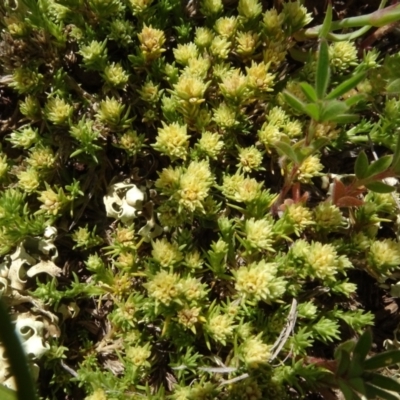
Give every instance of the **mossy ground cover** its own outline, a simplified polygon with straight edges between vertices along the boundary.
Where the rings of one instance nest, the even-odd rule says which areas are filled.
[[[398,28],[399,6],[380,2],[333,1],[333,8],[316,1],[284,1],[70,0],[19,0],[0,4],[1,39],[0,44],[0,291],[30,361],[41,399],[97,400],[132,399],[323,399],[394,398],[397,389],[399,268],[400,264],[398,178],[400,174],[400,61]],[[0,384],[15,388],[5,347],[0,348]]]

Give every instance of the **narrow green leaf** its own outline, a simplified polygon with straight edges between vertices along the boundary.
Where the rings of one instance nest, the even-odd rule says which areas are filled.
[[[321,120],[324,121],[330,121],[339,115],[343,115],[344,114],[348,111],[349,107],[343,102],[336,100],[329,100],[331,101],[324,102],[321,111]]]
[[[358,156],[355,163],[355,174],[358,179],[363,179],[368,176],[367,175],[367,170],[369,165],[368,158],[365,152],[361,151]]]
[[[390,193],[394,191],[395,189],[395,187],[391,186],[379,181],[375,181],[377,182],[372,182],[365,185],[368,189],[374,192],[379,193]]]
[[[339,380],[339,387],[345,398],[345,400],[352,400],[355,398],[353,390],[351,389],[349,385],[341,380]]]
[[[316,70],[316,84],[315,88],[318,99],[323,99],[326,94],[327,89],[329,84],[330,77],[329,56],[329,49],[327,41],[325,39],[321,39],[318,55]]]
[[[359,115],[355,114],[340,114],[342,115],[337,115],[337,116],[330,119],[331,122],[335,122],[341,124],[351,123],[356,122],[359,120]]]
[[[392,163],[393,159],[393,155],[385,155],[387,156],[383,156],[369,165],[366,175],[367,177],[371,177],[379,174],[385,171],[389,168]]]
[[[332,4],[329,2],[327,9],[325,13],[325,17],[323,23],[323,24],[319,33],[319,37],[322,38],[327,38],[328,34],[329,34],[332,22]]]
[[[395,364],[400,363],[400,350],[390,350],[385,352],[375,355],[365,361],[364,366],[365,370],[373,370],[381,368],[388,367]]]
[[[3,400],[17,400],[17,393],[1,384],[0,385],[0,398]]]
[[[329,93],[326,97],[327,100],[335,99],[339,97],[340,97],[354,88],[365,78],[365,72],[362,72],[351,77],[340,84]]]
[[[359,355],[355,354],[352,359],[350,363],[350,365],[348,369],[347,378],[351,379],[360,378],[362,374],[364,371],[360,357]]]
[[[319,121],[320,119],[320,110],[318,105],[314,103],[310,103],[305,106],[304,112],[309,116],[316,121]]]
[[[346,374],[350,365],[350,354],[346,351],[342,351],[341,354],[336,371],[336,375],[338,376],[342,376]]]
[[[297,163],[298,162],[296,154],[293,148],[288,144],[284,142],[280,141],[281,142],[275,142],[274,145],[278,151],[287,157],[292,161]]]
[[[367,329],[360,337],[357,342],[353,352],[353,354],[357,354],[359,357],[360,361],[364,361],[370,350],[372,345],[372,334],[370,329]]]
[[[290,106],[297,111],[302,114],[304,114],[305,111],[304,111],[306,104],[304,103],[295,96],[287,91],[284,91],[283,93],[286,103]]]
[[[363,379],[358,377],[357,378],[353,378],[348,380],[348,384],[357,392],[364,395],[366,394],[366,391]]]
[[[367,378],[369,382],[371,384],[386,390],[400,393],[400,384],[397,380],[387,376],[382,375],[382,374],[371,372],[372,373],[368,373]]]
[[[345,102],[345,104],[349,107],[351,107],[355,105],[364,100],[365,100],[366,96],[363,94],[358,94],[353,96],[352,96],[343,101]]]
[[[371,399],[380,398],[378,399],[391,400],[399,400],[399,397],[379,388],[370,384],[371,383],[365,383],[366,394],[367,398]]]
[[[314,88],[309,84],[305,82],[303,82],[299,84],[301,88],[306,97],[307,97],[308,101],[313,102],[317,102],[318,99]]]

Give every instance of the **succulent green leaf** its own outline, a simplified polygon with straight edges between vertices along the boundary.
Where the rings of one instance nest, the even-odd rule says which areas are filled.
[[[322,121],[331,121],[336,117],[339,115],[342,115],[348,111],[349,107],[343,102],[335,100],[334,100],[329,101],[324,103],[321,111],[321,115],[320,117]]]
[[[329,55],[329,49],[327,41],[325,39],[321,39],[318,55],[316,70],[316,92],[318,99],[322,99],[325,97],[326,93],[329,83],[330,78]]]
[[[360,361],[364,361],[369,352],[372,345],[372,334],[370,329],[367,329],[360,337],[357,342],[353,352],[354,355],[358,355]]]
[[[0,396],[2,400],[17,400],[17,393],[14,391],[0,384]]]
[[[320,119],[320,109],[318,105],[319,104],[311,103],[305,106],[304,112],[313,119],[317,121],[321,120]]]
[[[361,180],[368,176],[367,173],[368,168],[369,164],[367,154],[363,151],[361,151],[358,156],[355,163],[355,174],[357,178]]]
[[[351,77],[340,84],[329,93],[325,98],[325,99],[330,100],[335,99],[345,94],[357,86],[365,77],[365,72],[362,72]]]
[[[318,98],[314,88],[309,84],[305,82],[299,84],[304,94],[310,102],[317,102]]]
[[[296,153],[292,147],[288,144],[284,142],[281,141],[279,142],[274,143],[274,145],[278,151],[279,152],[286,156],[286,157],[292,161],[297,163],[298,161],[298,159]]]
[[[372,399],[378,398],[386,400],[398,400],[398,396],[392,394],[373,385],[369,383],[365,383],[366,394],[367,398]]]
[[[392,163],[393,159],[393,155],[386,155],[373,162],[368,168],[366,175],[367,177],[371,177],[379,174],[386,171],[390,166]]]
[[[370,358],[365,361],[364,366],[365,370],[373,370],[381,368],[388,367],[395,364],[400,363],[400,350],[390,350],[376,355]]]
[[[395,187],[391,186],[379,181],[375,182],[372,182],[365,185],[368,189],[374,192],[379,193],[390,193],[394,191],[395,189]]]
[[[283,92],[283,93],[286,103],[298,112],[302,114],[306,113],[305,112],[305,108],[306,104],[304,103],[295,96],[292,94],[286,91]]]
[[[323,23],[323,24],[319,33],[319,37],[322,38],[327,38],[328,35],[330,31],[332,22],[332,4],[329,2],[325,13],[325,17]]]
[[[387,376],[377,373],[372,372],[367,375],[368,382],[374,385],[383,389],[400,393],[400,384],[397,380]]]

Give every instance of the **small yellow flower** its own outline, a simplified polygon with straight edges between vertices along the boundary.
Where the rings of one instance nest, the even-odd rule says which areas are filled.
[[[357,49],[354,43],[345,41],[341,41],[332,43],[329,48],[330,64],[334,70],[338,72],[342,72],[349,68],[349,67],[357,65]]]
[[[10,136],[8,140],[13,144],[13,147],[20,147],[23,149],[28,149],[32,146],[39,141],[40,137],[39,136],[38,130],[30,127],[25,127],[27,128],[22,128],[18,131],[13,131]]]
[[[315,138],[326,138],[332,140],[336,140],[339,135],[340,131],[341,130],[336,128],[337,124],[333,122],[325,121],[326,122],[321,122],[316,124],[315,128],[315,132],[314,134]]]
[[[152,253],[152,257],[163,267],[169,267],[174,265],[178,263],[183,260],[183,256],[177,245],[173,243],[168,242],[165,238],[161,238],[163,239],[154,241],[152,245],[153,247]]]
[[[56,193],[51,187],[46,184],[46,190],[41,192],[38,200],[43,203],[40,208],[45,211],[49,214],[56,215],[62,210],[66,204],[68,204],[69,200],[64,193],[63,189],[61,188],[58,189]]]
[[[192,161],[189,165],[185,173],[180,177],[180,189],[177,193],[179,204],[191,212],[198,210],[203,211],[204,209],[203,203],[207,196],[210,188],[213,182],[213,176],[211,172],[207,161]]]
[[[222,0],[202,0],[201,2],[201,6],[200,10],[204,16],[210,16],[208,17],[214,16],[220,13],[223,9],[223,5]]]
[[[133,12],[134,15],[138,15],[142,13],[152,4],[153,0],[129,0],[129,4],[131,5]]]
[[[261,166],[263,155],[254,145],[246,148],[239,148],[238,151],[239,164],[237,164],[237,167],[245,172],[250,172],[254,170],[259,170],[263,168]]]
[[[56,159],[53,150],[49,147],[45,147],[41,145],[37,145],[30,151],[30,155],[27,159],[28,164],[29,164],[34,168],[40,170],[48,170],[54,167]]]
[[[22,114],[33,121],[40,119],[41,115],[41,108],[40,103],[37,97],[35,96],[28,95],[20,104],[20,110]]]
[[[130,130],[122,135],[119,139],[118,143],[120,147],[126,151],[129,155],[133,156],[137,154],[140,150],[142,148],[144,139],[144,135],[138,135],[136,131]]]
[[[191,105],[200,105],[204,100],[204,94],[207,88],[208,84],[206,84],[199,77],[193,76],[182,75],[174,86],[174,93],[180,100],[182,104],[188,103]]]
[[[216,313],[209,317],[205,325],[205,329],[210,336],[216,341],[226,345],[226,342],[232,335],[235,327],[234,322],[232,317],[226,314],[220,314]]]
[[[277,10],[274,8],[267,10],[264,14],[263,18],[263,22],[264,28],[268,36],[272,37],[277,36],[281,33],[282,29],[283,18],[282,14],[278,14]]]
[[[151,351],[150,344],[146,344],[145,346],[139,346],[131,347],[126,350],[126,356],[129,361],[133,363],[136,367],[149,366],[151,365],[148,361],[151,355]]]
[[[246,240],[252,248],[260,250],[266,250],[273,251],[271,246],[273,242],[273,223],[267,219],[255,220],[253,217],[245,222],[245,228]]]
[[[28,169],[24,171],[20,171],[17,176],[18,180],[18,184],[24,191],[29,193],[33,192],[39,187],[40,183],[40,178],[37,170],[33,168],[28,168]]]
[[[275,77],[276,76],[268,72],[269,64],[261,63],[256,64],[253,60],[250,67],[246,67],[247,77],[247,83],[249,88],[253,90],[258,91],[265,92],[272,91],[272,85]]]
[[[389,239],[385,239],[380,241],[375,241],[370,245],[369,251],[368,258],[373,266],[379,271],[383,273],[387,272],[391,268],[400,265],[400,245],[394,240]]]
[[[213,32],[209,29],[205,27],[197,27],[196,29],[194,43],[200,48],[206,48],[210,46],[214,37],[214,36]]]
[[[334,276],[345,269],[351,267],[351,264],[347,257],[338,255],[335,248],[331,245],[317,242],[313,242],[305,253],[305,258],[310,268],[311,274],[317,278],[322,279],[331,279],[335,280]]]
[[[229,55],[231,44],[228,40],[228,39],[222,36],[217,36],[213,38],[213,39],[210,46],[210,51],[212,55],[222,60],[225,60]]]
[[[229,39],[230,38],[235,34],[238,23],[238,21],[236,17],[232,16],[230,17],[222,17],[218,19],[215,23],[214,28],[217,33],[221,36]]]
[[[156,143],[152,145],[156,150],[164,154],[168,155],[171,159],[179,158],[186,159],[189,142],[189,137],[190,137],[187,133],[187,125],[180,125],[177,123],[173,123],[169,125],[165,124],[162,120],[163,128],[158,128],[158,134],[156,138]]]
[[[198,322],[201,309],[200,307],[193,307],[189,309],[183,309],[179,311],[178,312],[178,322],[187,328],[191,329],[194,325]]]
[[[38,72],[27,67],[19,67],[14,70],[12,77],[12,80],[10,86],[16,89],[20,94],[27,93],[35,93],[41,89],[43,84],[43,75]]]
[[[247,21],[252,20],[258,17],[262,12],[262,4],[258,1],[260,0],[239,0],[238,8],[237,8],[240,16]]]
[[[236,50],[237,54],[244,58],[250,57],[256,50],[259,44],[259,35],[256,33],[251,31],[241,32],[242,31],[236,33]]]
[[[284,133],[280,131],[278,127],[270,123],[267,122],[262,125],[261,129],[257,132],[259,138],[261,142],[265,147],[267,151],[270,151],[271,146],[276,142],[280,140]]]
[[[156,274],[148,283],[144,284],[144,286],[147,290],[149,296],[154,298],[157,301],[167,306],[179,295],[178,287],[179,279],[178,275],[169,273],[164,270]]]
[[[198,57],[198,50],[196,44],[192,42],[184,44],[178,44],[178,45],[173,51],[175,60],[177,63],[185,66],[188,65],[190,59],[194,59]]]
[[[295,203],[288,206],[286,210],[287,210],[288,215],[295,226],[295,231],[300,232],[309,226],[314,224],[312,212],[307,208],[300,203]]]
[[[104,123],[111,128],[115,129],[119,127],[123,127],[127,123],[126,118],[122,117],[125,110],[125,105],[123,104],[115,98],[106,97],[106,99],[101,101],[99,105],[99,109],[96,115],[100,122]]]
[[[245,267],[241,267],[236,271],[234,273],[236,282],[235,287],[239,294],[252,301],[258,301],[263,300],[269,303],[281,297],[285,293],[286,282],[281,278],[276,277],[277,269],[277,265],[274,263],[268,263],[263,260],[258,263],[253,263]]]
[[[256,179],[252,178],[246,178],[242,180],[242,185],[239,186],[234,196],[234,199],[239,202],[249,203],[254,201],[261,195],[262,183],[259,183]]]
[[[314,210],[314,217],[317,228],[327,229],[332,230],[341,226],[345,223],[342,213],[338,207],[328,202],[320,202]]]
[[[146,102],[151,103],[156,103],[159,101],[162,91],[159,90],[159,85],[154,84],[150,79],[149,81],[145,82],[141,88],[141,89],[137,91],[141,99]]]
[[[244,100],[247,94],[247,77],[242,74],[240,70],[236,69],[227,74],[222,80],[222,83],[219,84],[220,89],[222,94],[224,98],[235,103],[240,102]]]
[[[262,342],[262,341],[259,337],[255,337],[247,340],[240,346],[240,352],[245,363],[252,368],[257,368],[261,364],[267,364],[269,360],[270,354],[270,346]]]
[[[299,168],[298,173],[298,180],[303,183],[310,183],[312,178],[316,177],[321,175],[321,171],[323,170],[323,166],[320,161],[319,157],[315,155],[308,157],[304,160]]]
[[[144,57],[147,62],[152,61],[160,57],[165,50],[163,47],[166,39],[163,31],[145,25],[142,30],[138,35],[139,40],[141,44],[140,48]]]
[[[125,87],[129,80],[129,76],[120,64],[121,63],[112,63],[106,67],[102,75],[108,85],[114,88],[121,89]]]
[[[160,189],[167,194],[171,193],[179,188],[179,183],[182,172],[180,168],[175,168],[169,167],[163,169],[161,173],[159,173],[159,178],[156,180],[155,185],[156,188]]]
[[[235,111],[225,103],[221,103],[214,111],[213,119],[216,124],[223,129],[227,129],[232,128],[238,125],[239,124],[237,120]]]
[[[201,152],[205,154],[212,159],[216,159],[220,153],[225,143],[221,139],[221,135],[207,131],[204,131],[202,135],[197,144],[198,148]]]
[[[73,107],[64,100],[58,97],[54,97],[49,100],[46,104],[45,109],[45,114],[48,120],[52,122],[57,125],[63,125],[68,122],[68,121],[71,116],[73,111]]]

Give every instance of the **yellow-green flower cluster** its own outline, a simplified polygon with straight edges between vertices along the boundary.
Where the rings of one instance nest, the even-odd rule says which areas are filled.
[[[185,172],[182,173],[179,180],[179,189],[176,195],[179,205],[183,208],[191,212],[197,211],[204,212],[204,203],[209,193],[209,191],[214,180],[213,175],[209,167],[208,161],[195,161],[191,162]]]
[[[390,239],[379,240],[373,241],[369,248],[368,257],[369,262],[372,267],[379,275],[384,276],[388,273],[390,269],[400,265],[400,246],[398,242],[394,240]]]
[[[177,123],[173,123],[168,125],[163,122],[163,128],[158,128],[158,134],[156,138],[156,143],[152,145],[156,150],[168,156],[173,160],[179,158],[186,160],[189,143],[189,136],[187,133],[187,125],[180,125]]]
[[[235,287],[238,293],[238,295],[249,301],[258,301],[263,300],[269,303],[271,303],[281,298],[281,297],[285,292],[287,282],[282,278],[277,276],[278,268],[275,263],[268,263],[263,260],[259,262],[250,264],[246,267],[241,267],[236,271],[234,272],[235,278]]]

